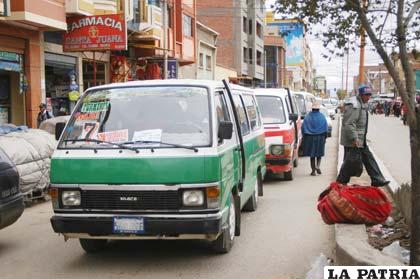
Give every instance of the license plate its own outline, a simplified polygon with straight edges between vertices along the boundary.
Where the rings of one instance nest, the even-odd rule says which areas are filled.
[[[140,234],[144,233],[144,218],[140,217],[114,217],[113,220],[113,232],[116,233],[123,233]]]

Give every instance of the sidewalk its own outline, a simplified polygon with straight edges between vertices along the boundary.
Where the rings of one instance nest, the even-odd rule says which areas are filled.
[[[368,242],[368,236],[365,225],[347,224],[335,224],[335,238],[336,242],[335,255],[335,265],[366,266],[400,266],[405,264],[392,257],[386,255],[371,246]],[[386,178],[391,181],[388,189],[392,191],[399,187],[398,183],[397,183],[383,163],[375,154],[373,150],[371,150],[380,167],[381,170]],[[365,170],[361,177],[353,177],[350,182],[350,183],[362,185],[370,185],[370,179]],[[339,172],[343,160],[344,148],[338,142],[337,173]],[[339,132],[338,139],[340,139],[341,131],[341,120],[339,117]]]

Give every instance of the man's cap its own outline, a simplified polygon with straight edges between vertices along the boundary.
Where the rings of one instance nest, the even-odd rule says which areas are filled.
[[[359,94],[362,95],[372,95],[372,91],[370,86],[366,85],[361,85],[358,89]]]
[[[47,105],[44,103],[40,103],[39,108],[47,108]]]

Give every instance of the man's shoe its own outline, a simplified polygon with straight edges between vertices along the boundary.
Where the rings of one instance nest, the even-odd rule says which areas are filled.
[[[382,187],[387,185],[391,182],[389,181],[382,181],[380,182],[374,182],[373,181],[372,186],[377,187]]]

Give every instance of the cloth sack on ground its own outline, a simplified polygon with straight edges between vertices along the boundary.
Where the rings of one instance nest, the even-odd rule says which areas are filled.
[[[351,186],[343,185],[333,181],[326,190],[321,193],[318,200],[318,204],[317,208],[326,224],[344,223],[365,224],[378,224],[384,222],[391,213],[392,207],[391,203],[383,191],[377,187],[353,185]]]
[[[49,184],[50,158],[56,146],[56,142],[53,135],[38,129],[31,129],[27,132],[15,132],[0,136],[0,146],[10,158],[16,166],[20,177],[19,182],[20,189],[23,194],[44,190]]]

